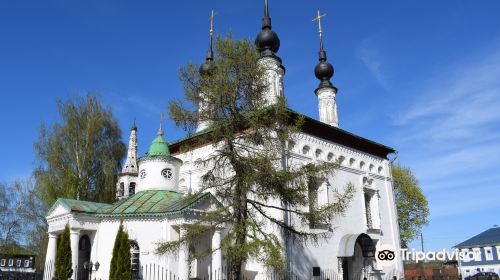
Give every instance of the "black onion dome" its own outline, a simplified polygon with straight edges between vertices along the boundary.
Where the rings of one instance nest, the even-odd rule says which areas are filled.
[[[328,63],[327,60],[326,56],[326,52],[320,50],[319,55],[319,61],[320,61],[316,66],[314,70],[316,78],[320,80],[320,83],[319,88],[326,87],[333,87],[332,83],[330,81],[334,74],[334,69],[332,65],[333,64]]]
[[[263,28],[263,29],[258,35],[255,41],[255,43],[257,47],[263,56],[271,56],[279,50],[280,45],[280,41],[277,34],[269,28]]]
[[[202,75],[206,75],[211,73],[214,69],[215,67],[213,61],[208,59],[200,66],[199,71],[199,73]]]
[[[255,40],[255,44],[261,54],[261,57],[271,56],[272,57],[276,57],[275,53],[278,52],[280,45],[280,41],[278,36],[272,29],[271,19],[269,15],[268,2],[267,0],[264,3],[264,16],[262,20],[262,30],[257,36]]]

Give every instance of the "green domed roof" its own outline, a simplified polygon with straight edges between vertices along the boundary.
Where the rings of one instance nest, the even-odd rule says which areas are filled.
[[[147,155],[148,156],[170,156],[170,153],[167,142],[165,140],[162,135],[158,135],[153,141],[148,150]]]

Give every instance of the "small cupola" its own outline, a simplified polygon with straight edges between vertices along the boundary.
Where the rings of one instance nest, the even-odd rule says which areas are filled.
[[[152,142],[145,156],[139,158],[138,162],[139,168],[139,179],[136,192],[147,190],[163,190],[178,191],[179,171],[183,161],[170,155],[170,153],[167,141],[163,138],[163,132],[161,124],[155,139]]]
[[[205,62],[200,66],[199,71],[200,75],[208,75],[212,73],[215,67],[214,62],[213,41],[213,30],[214,32],[213,26],[214,22],[215,14],[214,10],[212,10],[210,20],[209,41],[209,46],[205,60]]]
[[[321,19],[327,14],[321,14],[318,9],[318,14],[314,20],[318,22],[318,30],[320,43],[320,47],[318,55],[319,57],[319,62],[316,66],[314,70],[315,75],[318,80],[320,80],[320,83],[316,91],[322,88],[331,88],[336,89],[333,85],[330,80],[334,74],[334,67],[327,60],[327,55],[324,49],[323,44],[323,30],[321,24]]]
[[[262,30],[257,36],[255,40],[255,44],[259,51],[260,51],[261,57],[273,57],[281,61],[276,55],[280,47],[280,40],[278,36],[272,29],[271,19],[269,15],[268,2],[269,1],[265,0],[264,3],[264,16],[262,20]]]
[[[318,22],[318,29],[320,45],[319,52],[319,62],[315,67],[314,72],[317,79],[320,80],[319,86],[316,88],[315,93],[318,99],[318,106],[320,121],[329,125],[336,127],[338,127],[338,119],[336,97],[337,89],[330,80],[334,74],[334,67],[327,60],[327,56],[323,46],[323,30],[321,24],[322,18],[327,14],[321,14],[318,9],[317,16],[312,20]]]

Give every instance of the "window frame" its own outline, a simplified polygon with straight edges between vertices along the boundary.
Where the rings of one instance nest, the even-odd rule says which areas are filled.
[[[136,191],[136,183],[134,182],[130,182],[129,186],[128,187],[128,195],[130,196],[135,195]],[[132,192],[130,191],[133,190]]]
[[[493,260],[493,251],[491,246],[487,246],[483,247],[485,258],[486,261],[490,261]]]
[[[472,250],[474,254],[474,261],[478,262],[482,260],[482,256],[480,248],[472,248]]]
[[[29,268],[30,266],[30,260],[24,260],[24,266],[25,268]]]
[[[1,259],[0,262],[0,266],[6,266],[6,259]]]
[[[14,259],[8,259],[8,266],[10,267],[14,266]]]
[[[174,176],[172,168],[166,168],[161,171],[162,178],[163,177],[168,180],[171,180]]]

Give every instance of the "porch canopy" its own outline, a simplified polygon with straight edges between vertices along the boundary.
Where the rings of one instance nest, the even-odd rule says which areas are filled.
[[[375,257],[375,244],[369,235],[362,233],[356,234],[348,234],[343,236],[340,241],[338,252],[338,257],[353,257],[356,243],[360,245],[363,253],[363,257]]]

